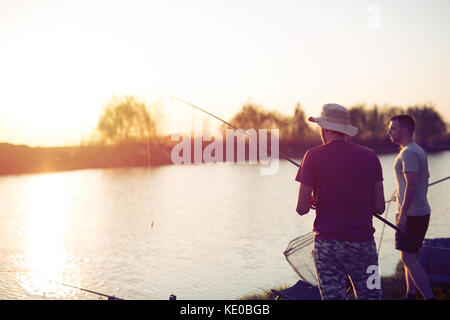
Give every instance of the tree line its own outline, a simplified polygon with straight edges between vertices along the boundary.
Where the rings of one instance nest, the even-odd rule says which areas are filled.
[[[402,114],[408,114],[414,117],[416,121],[415,137],[417,142],[428,150],[434,150],[450,147],[450,135],[445,121],[433,105],[415,105],[407,107],[374,105],[370,107],[360,104],[349,108],[351,124],[359,129],[357,136],[349,138],[350,141],[366,146],[381,152],[387,152],[395,150],[387,135],[389,121],[392,116]],[[229,121],[242,129],[253,128],[278,128],[280,133],[280,145],[290,150],[298,150],[303,151],[314,145],[320,144],[320,138],[318,132],[318,126],[308,121],[305,112],[298,102],[294,109],[293,114],[289,116],[280,114],[276,111],[271,111],[254,104],[247,104]]]
[[[368,108],[364,103],[349,107],[350,117],[350,123],[360,129],[355,137],[349,138],[353,142],[369,147],[380,152],[393,152],[396,148],[390,141],[387,135],[389,120],[392,116],[400,114],[408,114],[416,118],[416,128],[415,133],[416,141],[428,150],[450,149],[450,135],[445,121],[433,105],[425,104],[405,107],[395,106],[382,106],[374,105]],[[95,138],[96,144],[111,145],[120,145],[124,144],[163,141],[159,128],[163,120],[159,102],[152,105],[147,105],[134,96],[126,96],[122,97],[115,97],[106,105],[98,122]],[[295,156],[300,156],[306,149],[321,143],[317,125],[309,122],[301,104],[297,103],[291,115],[286,115],[274,110],[268,110],[259,105],[247,102],[228,122],[244,130],[251,129],[279,129],[280,147]],[[222,134],[228,128],[225,124],[221,126]]]
[[[86,168],[102,168],[171,165],[171,151],[176,143],[172,142],[170,136],[164,136],[160,130],[163,120],[160,101],[149,105],[134,96],[124,96],[122,97],[113,97],[106,105],[98,121],[97,127],[90,140],[79,146],[70,147],[32,148],[25,146],[18,146],[5,143],[0,145],[0,174],[8,174],[70,170]],[[432,105],[416,105],[407,107],[387,106],[380,107],[376,105],[369,107],[362,104],[349,107],[351,124],[359,128],[358,134],[349,140],[373,149],[379,153],[388,153],[395,152],[399,149],[391,143],[387,135],[389,120],[393,115],[410,114],[416,119],[416,141],[429,151],[440,150],[450,150],[450,135],[447,124]],[[321,143],[317,125],[307,121],[307,117],[301,105],[297,103],[291,115],[287,115],[266,109],[258,105],[247,103],[228,121],[241,129],[279,129],[279,148],[285,154],[299,159],[307,149]],[[223,134],[227,128],[223,125],[221,129]]]

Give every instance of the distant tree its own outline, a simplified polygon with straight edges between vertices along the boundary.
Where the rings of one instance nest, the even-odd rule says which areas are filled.
[[[230,120],[230,123],[244,130],[251,128],[256,130],[261,129],[278,129],[279,133],[280,139],[290,138],[292,129],[291,126],[292,120],[291,118],[276,111],[270,111],[265,109],[258,105],[248,103],[243,105],[241,110]],[[223,130],[227,126],[222,126]]]
[[[371,132],[368,125],[369,120],[368,119],[368,114],[365,105],[358,105],[354,106],[349,109],[350,117],[350,124],[358,128],[357,140],[358,139],[366,139],[370,137],[371,133]]]
[[[442,118],[440,114],[435,110],[433,106],[423,105],[415,105],[407,108],[406,113],[414,117],[416,121],[415,135],[418,142],[423,144],[426,146],[432,146],[432,141],[443,136],[447,131],[447,127],[445,122]]]
[[[379,139],[384,137],[387,135],[387,131],[386,120],[384,115],[376,104],[372,108],[367,111],[367,123],[371,138],[374,138]]]
[[[245,130],[250,128],[257,129],[264,128],[265,125],[270,117],[269,113],[260,106],[249,103],[243,105],[241,109],[230,121],[230,123],[240,128]]]
[[[141,142],[155,137],[158,132],[158,118],[161,116],[156,116],[156,110],[152,118],[145,103],[139,101],[136,97],[127,95],[122,97],[114,96],[106,105],[98,122],[97,128],[98,138],[101,143],[108,144],[119,144],[129,142]],[[157,103],[152,108],[156,109]]]
[[[368,108],[364,105],[357,105],[350,108],[350,123],[358,128],[358,139],[385,139],[387,136],[388,125],[390,117],[396,114],[401,114],[403,109],[396,107],[386,107],[381,108],[375,104],[370,108]]]
[[[389,106],[387,105],[383,107],[382,111],[385,118],[386,126],[387,127],[389,123],[390,118],[396,115],[404,114],[406,113],[405,109],[399,106]]]
[[[311,129],[308,124],[306,118],[304,110],[302,108],[300,103],[298,102],[294,110],[294,114],[292,118],[291,124],[292,130],[292,138],[295,139],[299,139],[304,138],[310,135],[311,133]]]
[[[292,129],[291,128],[291,121],[292,123],[291,117],[282,114],[276,111],[272,111],[268,112],[268,119],[265,124],[265,128],[270,129],[279,129],[280,139],[288,139],[290,138]]]

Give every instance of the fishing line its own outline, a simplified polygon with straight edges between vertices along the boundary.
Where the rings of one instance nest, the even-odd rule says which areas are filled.
[[[151,127],[150,129],[151,124],[150,111],[149,113],[149,122],[147,123],[148,135],[149,135],[147,139],[147,166],[149,173],[148,183],[149,197],[150,205],[149,203],[151,218],[150,229],[152,230],[154,226],[154,218],[153,209],[152,204],[153,206],[152,195],[152,190],[151,185],[152,185],[151,181],[152,177],[151,162],[151,149],[150,145],[151,133]]]
[[[387,203],[387,207],[385,212],[385,219],[389,218],[388,217],[389,209],[390,209],[390,205],[394,198],[396,191],[394,191],[390,199],[384,203]],[[386,224],[383,224],[381,234],[379,241],[378,247],[377,254],[379,254],[381,246],[382,241],[384,234]]]

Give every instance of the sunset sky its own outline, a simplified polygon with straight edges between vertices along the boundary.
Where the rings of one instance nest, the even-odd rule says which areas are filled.
[[[134,94],[151,103],[162,96],[156,92],[166,92],[203,107],[228,120],[248,101],[288,115],[292,114],[297,101],[301,103],[307,114],[318,114],[323,103],[334,102],[350,107],[358,103],[407,106],[412,104],[433,103],[446,120],[450,123],[450,0],[419,1],[405,0],[304,1],[182,0],[72,0],[0,0],[0,141],[33,146],[73,145],[88,137],[95,127],[103,107],[113,95]],[[164,114],[173,131],[183,124],[192,124],[189,108],[164,98]]]

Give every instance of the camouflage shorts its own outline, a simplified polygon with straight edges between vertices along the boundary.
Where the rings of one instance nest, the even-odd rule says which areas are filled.
[[[346,291],[346,283],[350,280],[354,290],[354,294],[357,299],[372,300],[381,299],[381,287],[379,275],[378,260],[378,256],[376,250],[376,245],[374,241],[364,242],[355,242],[340,240],[318,240],[314,242],[314,248],[312,252],[320,292],[323,300],[345,300],[347,296]]]

